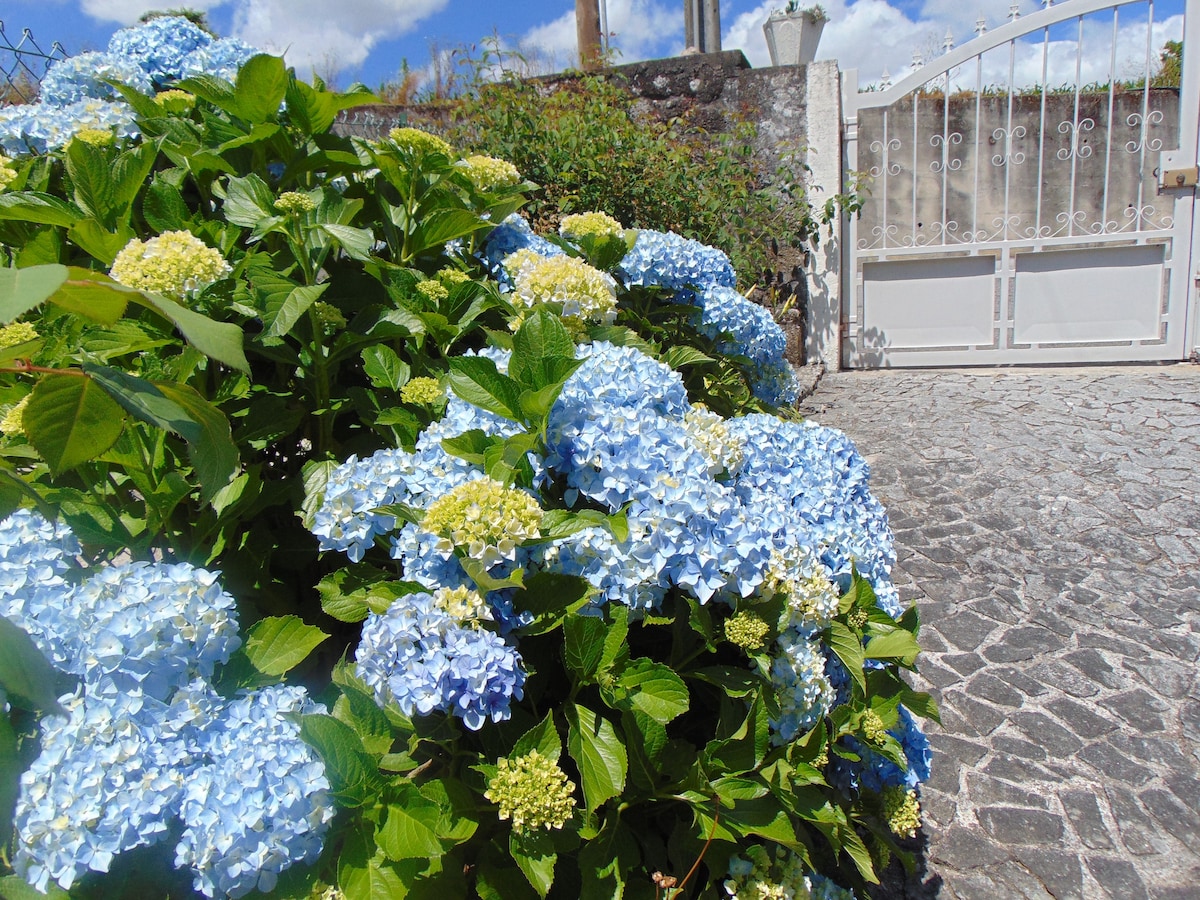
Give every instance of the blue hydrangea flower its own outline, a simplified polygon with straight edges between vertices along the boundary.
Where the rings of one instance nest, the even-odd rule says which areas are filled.
[[[234,599],[217,584],[217,574],[186,564],[136,563],[99,569],[65,598],[61,610],[43,609],[37,618],[41,625],[65,643],[77,647],[78,657],[62,667],[91,681],[109,677],[119,689],[139,689],[149,696],[163,701],[177,688],[196,678],[210,679],[217,665],[224,664],[240,645]]]
[[[251,57],[263,52],[235,38],[219,38],[204,46],[199,47],[185,56],[180,64],[178,79],[205,74],[220,78],[231,82],[235,80],[239,70]]]
[[[176,866],[195,870],[194,887],[208,897],[240,897],[256,889],[266,893],[274,889],[279,873],[293,864],[313,863],[321,853],[324,836],[335,813],[324,765],[313,749],[300,738],[298,715],[325,712],[324,707],[311,701],[302,687],[278,685],[243,694],[228,704],[222,717],[206,734],[207,764],[197,767],[184,784],[178,813],[185,826],[176,849]]]
[[[772,682],[780,702],[780,717],[771,721],[772,741],[777,744],[784,744],[806,733],[821,719],[834,703],[835,692],[826,674],[825,659],[819,640],[796,637],[793,633],[786,633],[776,642],[777,654],[773,660],[771,672]]]
[[[206,685],[194,685],[180,691],[176,703],[170,706],[148,697],[136,689],[121,688],[106,680],[80,686],[76,693],[59,698],[66,716],[51,715],[42,719],[41,753],[21,778],[14,820],[18,842],[13,867],[28,882],[44,893],[51,881],[66,889],[87,871],[107,872],[115,854],[161,840],[168,831],[191,768],[195,765],[196,733],[208,725],[220,702]]]
[[[527,220],[518,213],[513,213],[491,231],[488,236],[482,252],[482,260],[490,273],[500,284],[503,289],[512,289],[511,281],[502,264],[507,257],[519,250],[529,250],[541,256],[550,257],[564,255],[565,251],[561,247],[534,233]]]
[[[373,689],[380,704],[394,702],[407,715],[427,715],[437,710],[460,717],[467,728],[478,731],[489,719],[496,722],[509,718],[511,700],[522,698],[525,676],[518,652],[495,633],[482,628],[464,627],[439,607],[430,593],[415,593],[398,599],[383,615],[371,614],[364,624],[356,658],[356,673]]]
[[[64,577],[76,565],[75,560],[82,549],[68,526],[48,522],[41,515],[21,508],[0,522],[0,615],[17,625],[32,637],[39,650],[56,666],[61,668],[79,656],[75,629],[64,635],[50,623],[42,624],[39,617],[46,612],[57,615],[72,587]]]
[[[210,45],[215,38],[182,16],[161,16],[133,27],[119,30],[111,37],[107,49],[110,56],[135,62],[157,87],[180,79],[186,61],[191,54]]]
[[[736,275],[728,256],[720,250],[670,232],[640,230],[634,245],[620,263],[616,274],[628,285],[658,286],[674,290],[697,287],[722,286],[731,288],[736,285]]]
[[[702,310],[701,332],[714,339],[720,338],[717,348],[723,353],[745,356],[750,360],[753,391],[756,397],[777,406],[793,403],[798,395],[798,379],[784,355],[787,347],[786,335],[767,309],[751,301],[730,287],[712,284],[693,296]]]
[[[903,610],[889,575],[896,556],[885,510],[868,489],[869,468],[845,434],[807,421],[803,423],[782,422],[774,416],[752,415],[731,420],[727,427],[743,443],[743,463],[731,482],[742,501],[752,508],[770,512],[780,550],[790,543],[811,549],[845,589],[848,585],[852,564],[869,580],[878,595],[880,607],[896,618]]]
[[[62,106],[57,106],[41,103],[0,108],[0,151],[11,156],[45,153],[63,147],[80,131],[87,129],[112,132],[117,139],[133,138],[141,135],[135,124],[133,110],[126,103],[84,98]]]
[[[148,77],[139,65],[125,57],[115,57],[107,53],[89,52],[53,62],[41,81],[38,97],[43,106],[62,107],[86,99],[112,100],[118,97],[117,91],[104,79],[118,81],[146,94],[153,93],[153,87]]]

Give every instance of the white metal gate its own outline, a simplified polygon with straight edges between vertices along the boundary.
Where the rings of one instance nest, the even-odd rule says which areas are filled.
[[[1196,264],[1191,242],[1200,219],[1195,201],[1200,123],[1200,0],[1187,0],[1184,20],[1156,14],[1153,0],[1042,0],[1046,8],[980,35],[882,90],[858,92],[855,71],[844,73],[844,165],[868,176],[869,192],[861,215],[850,223],[844,246],[843,360],[850,367],[964,365],[1185,359],[1197,344]],[[1174,32],[1183,38],[1179,87],[1157,87],[1164,37]]]

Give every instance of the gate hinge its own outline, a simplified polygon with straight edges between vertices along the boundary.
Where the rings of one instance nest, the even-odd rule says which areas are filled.
[[[1200,181],[1200,166],[1192,166],[1190,167],[1161,170],[1160,181],[1160,187],[1167,189],[1174,188],[1195,187]]]

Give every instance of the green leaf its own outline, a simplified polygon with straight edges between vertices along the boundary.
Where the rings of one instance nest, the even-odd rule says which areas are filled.
[[[664,726],[688,710],[690,701],[687,687],[681,678],[668,666],[642,657],[630,662],[620,672],[617,683],[624,692],[619,708],[641,712]]]
[[[330,283],[326,282],[318,285],[296,285],[284,279],[279,279],[285,286],[285,291],[267,293],[262,319],[266,327],[264,335],[271,338],[280,338],[286,336],[300,319],[328,288]]]
[[[276,198],[274,193],[264,180],[255,174],[241,178],[230,178],[226,187],[223,207],[226,220],[233,224],[253,229],[264,219],[275,215],[273,206]]]
[[[334,618],[347,622],[356,622],[364,620],[369,612],[383,613],[398,598],[427,589],[417,582],[397,581],[389,574],[372,566],[362,563],[339,569],[323,578],[317,586],[323,610]]]
[[[860,695],[866,694],[866,683],[863,669],[864,665],[864,659],[861,639],[847,626],[840,621],[831,622],[829,642],[830,646],[846,668],[854,682],[858,686]]]
[[[115,231],[108,228],[100,220],[93,218],[84,218],[75,223],[67,232],[68,239],[106,266],[111,266],[117,255],[137,235],[127,223],[120,222]]]
[[[920,652],[920,648],[915,637],[907,631],[897,628],[888,632],[869,636],[864,653],[866,659],[894,659],[906,666],[913,666]]]
[[[567,619],[564,623],[564,660],[569,669],[575,672],[582,683],[590,682],[598,670],[604,654],[604,639],[608,629],[603,620],[596,616],[575,616]]]
[[[518,739],[509,755],[510,760],[523,756],[536,749],[541,757],[557,762],[561,756],[562,748],[561,739],[555,727],[552,713],[548,712],[545,718],[536,726],[528,731]]]
[[[419,221],[406,245],[407,251],[406,258],[400,261],[406,263],[417,255],[429,249],[440,246],[448,241],[463,237],[481,229],[491,227],[491,223],[482,219],[474,212],[461,209],[437,209]]]
[[[375,243],[375,237],[370,229],[359,228],[338,224],[322,224],[319,229],[336,239],[348,256],[356,260],[366,262],[372,259],[371,252]]]
[[[218,322],[202,314],[186,308],[163,296],[151,293],[134,292],[130,299],[159,313],[172,322],[190,344],[209,357],[243,372],[250,373],[250,368],[243,351],[243,332],[240,326],[232,323]]]
[[[307,462],[302,471],[302,476],[305,496],[302,506],[302,520],[306,529],[311,529],[313,522],[313,518],[323,502],[324,491],[333,472],[340,464],[334,460],[324,460]]]
[[[664,362],[673,369],[678,370],[686,366],[691,365],[713,362],[713,358],[695,348],[684,345],[675,345],[670,347],[663,358]]]
[[[485,466],[485,458],[491,447],[503,443],[504,439],[500,436],[490,436],[480,429],[471,429],[455,437],[442,439],[441,447],[449,454],[481,467]]]
[[[458,396],[467,402],[513,421],[522,422],[520,408],[520,387],[514,380],[498,371],[494,362],[486,357],[457,357],[450,360],[449,384]]]
[[[536,896],[523,872],[510,867],[501,869],[481,863],[476,873],[476,890],[481,900],[528,900]]]
[[[410,859],[430,859],[442,856],[444,848],[437,832],[441,810],[438,804],[423,797],[413,784],[402,784],[399,789],[397,798],[386,806],[384,823],[376,832],[376,843],[389,859],[396,861]]]
[[[0,896],[6,900],[69,900],[69,894],[60,888],[52,880],[48,885],[46,893],[39,892],[18,875],[0,876]]]
[[[546,386],[526,377],[526,373],[531,373],[539,362],[548,358],[561,359],[575,362],[575,345],[560,318],[549,310],[539,307],[524,322],[513,337],[513,353],[510,362],[510,372],[522,385],[535,389]]]
[[[232,480],[239,466],[238,450],[233,441],[228,420],[223,413],[205,399],[192,386],[167,382],[153,382],[154,386],[165,398],[184,410],[194,425],[190,434],[183,435],[188,444],[188,455],[201,485],[200,500],[208,503]]]
[[[46,375],[35,386],[23,416],[24,426],[30,441],[55,474],[59,474],[100,455],[115,443],[123,427],[124,415],[119,405],[89,377],[64,375]]]
[[[185,229],[191,214],[178,187],[163,177],[163,173],[157,173],[151,182],[143,199],[142,211],[148,225],[160,234],[166,231]]]
[[[864,880],[872,884],[880,884],[879,879],[875,872],[873,862],[869,851],[862,839],[853,828],[844,827],[839,830],[842,848],[851,858]]]
[[[468,576],[474,582],[480,593],[486,593],[497,590],[503,590],[509,588],[521,588],[523,584],[523,570],[518,568],[505,578],[499,579],[490,575],[486,566],[479,560],[468,557],[459,559],[460,564]]]
[[[569,704],[566,708],[568,726],[568,749],[580,772],[587,809],[594,812],[610,798],[620,795],[624,788],[628,765],[627,753],[612,724],[580,704]]]
[[[0,193],[0,220],[14,220],[69,228],[78,220],[84,217],[83,211],[73,204],[47,193],[27,191],[23,192]]]
[[[238,73],[233,92],[238,116],[252,123],[265,122],[275,117],[286,94],[289,78],[284,62],[281,58],[260,53],[244,63]]]
[[[510,834],[509,846],[510,854],[539,896],[545,898],[553,884],[557,855],[553,849],[553,844],[546,835],[538,833],[518,834],[514,833]]]
[[[27,709],[48,713],[61,713],[54,686],[59,674],[44,657],[28,634],[6,618],[0,617],[0,686],[14,705]]]
[[[398,391],[411,377],[411,369],[392,348],[385,345],[375,345],[362,350],[362,356],[365,372],[375,387]]]
[[[516,610],[532,613],[533,621],[519,628],[522,635],[540,634],[553,629],[562,621],[564,616],[583,605],[593,590],[590,584],[581,577],[552,572],[537,572],[526,581],[524,588],[513,596],[513,605]]]
[[[104,274],[77,267],[69,267],[69,279],[48,299],[51,303],[77,315],[108,326],[115,325],[125,311],[132,291],[120,285]]]
[[[329,92],[319,91],[306,83],[297,79],[293,75],[289,79],[286,95],[287,112],[290,120],[308,135],[327,131],[335,120],[337,111]]]
[[[901,691],[900,700],[902,704],[914,714],[923,718],[928,718],[940,724],[940,714],[937,703],[930,694],[923,692],[916,692],[906,688]]]
[[[243,651],[256,670],[266,675],[279,677],[303,661],[312,651],[330,636],[294,615],[264,618],[250,628]]]
[[[352,808],[376,803],[381,780],[370,756],[365,752],[361,739],[350,726],[329,715],[313,714],[301,718],[301,738],[318,752],[324,763],[334,796],[344,805]]]
[[[14,268],[0,268],[0,323],[10,323],[48,299],[57,291],[68,278],[68,268],[62,265],[52,264],[18,269]],[[0,194],[0,201],[6,195]]]

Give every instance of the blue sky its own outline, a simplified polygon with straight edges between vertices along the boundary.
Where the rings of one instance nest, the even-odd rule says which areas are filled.
[[[573,63],[575,43],[574,0],[278,0],[15,0],[2,0],[0,14],[8,39],[16,41],[26,26],[44,47],[58,39],[70,53],[103,48],[114,29],[134,22],[145,10],[183,5],[206,10],[216,30],[274,52],[286,51],[286,59],[305,75],[313,68],[343,85],[360,79],[372,87],[395,76],[405,58],[412,70],[427,71],[433,50],[446,52],[496,34],[506,47],[518,48],[550,71]],[[863,82],[877,80],[885,69],[893,75],[904,74],[916,50],[928,57],[937,53],[947,32],[960,44],[973,36],[975,22],[982,14],[993,28],[1006,20],[1011,1],[1005,0],[823,0],[830,15],[818,56],[838,59],[844,69],[858,68]],[[674,55],[683,48],[682,0],[601,0],[619,62]],[[783,0],[721,0],[723,47],[743,49],[753,65],[770,65],[761,26],[772,9],[783,5]],[[1181,33],[1182,0],[1161,0],[1156,5],[1156,26],[1151,36],[1156,45]],[[1128,14],[1131,42],[1136,45],[1139,15],[1144,36],[1145,4],[1136,4]],[[1038,0],[1019,0],[1025,15],[1043,6]]]

